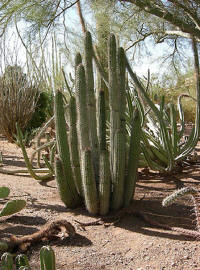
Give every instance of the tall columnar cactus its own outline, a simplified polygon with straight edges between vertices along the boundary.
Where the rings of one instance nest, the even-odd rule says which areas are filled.
[[[57,90],[55,97],[55,114],[56,134],[57,146],[58,150],[59,158],[56,163],[56,177],[60,194],[62,194],[61,197],[64,203],[69,207],[76,207],[80,202],[80,198],[78,194],[78,192],[76,188],[71,165],[69,146],[68,143],[68,138],[66,130],[65,112],[64,110],[63,97],[61,92]]]
[[[76,105],[77,109],[78,133],[80,145],[80,152],[81,152],[87,148],[90,148],[89,133],[89,122],[88,117],[87,98],[85,72],[84,66],[81,64],[77,67],[76,74]]]
[[[119,108],[119,94],[117,82],[117,64],[116,47],[116,43],[115,36],[111,35],[109,40],[108,49],[108,60],[109,80],[109,96],[110,116],[110,156],[111,168],[111,172],[114,165],[113,163],[114,153],[114,138],[116,130],[119,129],[120,125]]]
[[[96,107],[96,102],[94,89],[94,85],[93,64],[92,62],[93,58],[93,53],[92,38],[90,32],[86,32],[85,37],[85,75],[86,79],[87,95],[88,116],[89,126],[89,136],[93,161],[95,173],[96,178],[98,178],[99,164],[99,145],[97,133],[97,128]]]
[[[100,154],[100,165],[99,163],[100,168],[99,187],[99,194],[100,210],[100,214],[103,215],[107,214],[109,211],[110,201],[111,181],[109,154],[109,152],[107,148],[106,137],[106,114],[105,99],[105,95],[104,91],[100,91],[99,96],[98,103],[99,101],[99,134]]]
[[[136,110],[134,115],[133,117],[131,129],[130,143],[128,160],[128,164],[127,169],[128,167],[128,173],[125,180],[124,204],[126,208],[130,203],[132,199],[135,189],[137,178],[137,171],[139,158],[140,150],[140,145],[141,121],[140,116],[138,110]]]
[[[76,125],[77,119],[76,106],[76,102],[75,97],[72,96],[70,99],[69,104],[68,116],[69,118],[69,141],[70,153],[72,168],[74,176],[74,180],[79,194],[83,196],[82,187],[81,173],[80,164],[79,151],[78,142],[78,138]]]
[[[83,160],[82,167],[83,165],[82,172],[82,178],[84,194],[86,207],[88,211],[92,214],[97,214],[98,212],[98,199],[96,185],[95,176],[92,161],[91,149],[85,149],[83,152]]]
[[[116,43],[115,36],[111,35],[109,43],[109,81],[110,115],[110,148],[111,157],[110,155],[111,164],[113,165],[112,170],[112,181],[113,187],[112,204],[112,208],[115,210],[119,209],[123,205],[124,183],[125,179],[126,145],[126,125],[125,118],[126,102],[125,79],[125,60],[124,51],[121,47],[116,51]]]
[[[92,214],[97,214],[106,215],[110,209],[117,210],[123,206],[128,206],[134,193],[137,174],[137,170],[139,151],[141,122],[138,113],[134,119],[132,125],[128,124],[131,129],[131,138],[128,140],[126,109],[127,108],[125,79],[126,63],[125,54],[123,48],[117,48],[116,43],[115,36],[111,35],[108,46],[108,66],[109,76],[103,76],[109,88],[109,99],[105,100],[105,94],[103,89],[98,89],[99,93],[95,93],[94,89],[93,66],[92,60],[97,58],[93,49],[91,35],[87,31],[85,39],[85,68],[82,62],[80,54],[77,54],[75,62],[75,93],[71,98],[69,103],[68,118],[70,131],[68,137],[64,127],[65,123],[62,96],[60,92],[56,92],[55,103],[55,112],[57,140],[59,157],[56,162],[56,173],[59,190],[63,202],[69,207],[73,206],[73,201],[77,202],[77,196],[74,200],[75,188],[84,200],[87,210]],[[109,111],[106,110],[105,102],[109,103]],[[129,152],[128,161],[126,165],[127,156]],[[72,176],[73,171],[74,180]]]

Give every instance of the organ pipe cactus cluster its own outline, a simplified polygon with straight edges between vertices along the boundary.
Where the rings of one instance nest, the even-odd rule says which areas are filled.
[[[7,252],[3,254],[1,258],[1,266],[0,270],[31,270],[27,256],[23,254],[18,254],[14,261],[13,256],[13,255]],[[40,251],[40,270],[56,270],[55,255],[55,254],[52,248],[48,246],[43,246]]]
[[[63,94],[58,90],[55,95],[55,112],[56,134],[58,153],[55,172],[59,191],[62,200],[67,207],[75,207],[84,201],[87,209],[91,214],[98,214],[105,215],[111,210],[117,210],[124,206],[128,206],[134,194],[135,184],[137,179],[138,157],[140,153],[140,140],[141,120],[140,115],[136,109],[134,111],[131,123],[129,127],[131,131],[131,136],[128,140],[126,116],[126,110],[127,106],[126,95],[125,75],[126,71],[126,60],[123,48],[116,47],[116,40],[114,35],[110,36],[108,47],[108,76],[103,76],[109,91],[109,110],[107,110],[105,103],[105,92],[101,89],[95,89],[94,82],[93,59],[97,64],[97,69],[101,77],[103,72],[93,49],[91,34],[86,31],[85,42],[85,54],[83,59],[78,53],[75,62],[75,94],[71,97],[66,113]],[[66,116],[69,124],[69,132],[66,131],[66,120]]]

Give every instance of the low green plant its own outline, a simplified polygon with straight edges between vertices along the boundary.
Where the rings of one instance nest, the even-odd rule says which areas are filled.
[[[3,254],[1,258],[1,266],[0,270],[31,270],[31,269],[27,256],[23,254],[17,255],[14,261],[13,257],[15,257],[11,254],[7,252]],[[50,246],[43,246],[40,251],[40,270],[56,270],[55,254],[53,250]]]

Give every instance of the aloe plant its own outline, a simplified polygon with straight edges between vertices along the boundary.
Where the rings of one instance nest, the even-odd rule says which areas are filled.
[[[194,149],[198,141],[199,136],[200,106],[200,95],[199,62],[196,42],[192,39],[192,44],[194,56],[194,62],[196,82],[196,113],[195,126],[192,130],[187,142],[183,144],[184,124],[184,113],[181,104],[181,99],[186,95],[181,95],[178,99],[178,109],[181,126],[181,129],[178,128],[177,113],[175,107],[172,103],[167,107],[163,98],[159,106],[153,103],[147,92],[135,73],[133,72],[126,57],[126,66],[131,78],[134,82],[138,91],[141,93],[142,98],[148,106],[150,108],[146,114],[146,120],[147,128],[142,128],[142,141],[141,146],[144,157],[150,168],[155,170],[171,172],[176,168],[177,164],[183,161]]]

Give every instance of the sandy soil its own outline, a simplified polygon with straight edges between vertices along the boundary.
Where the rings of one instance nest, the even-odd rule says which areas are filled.
[[[0,178],[1,186],[5,185],[11,188],[10,199],[17,198],[24,198],[27,202],[27,207],[19,213],[8,218],[1,219],[0,223],[1,239],[6,239],[12,234],[20,236],[32,233],[36,231],[47,222],[53,220],[60,218],[65,219],[73,224],[76,229],[77,234],[72,238],[58,239],[51,241],[47,241],[36,243],[30,247],[26,253],[28,255],[32,269],[40,269],[39,264],[39,250],[44,245],[51,245],[56,254],[57,270],[73,269],[96,270],[101,269],[154,270],[200,270],[200,247],[199,242],[178,233],[154,227],[146,222],[140,217],[132,215],[127,215],[120,219],[115,223],[110,225],[106,224],[81,228],[76,221],[85,222],[96,221],[97,217],[88,216],[87,212],[82,208],[71,211],[65,207],[59,198],[57,191],[55,180],[43,183],[35,180],[27,175],[20,175],[16,176],[3,174],[0,174]],[[155,221],[169,225],[189,229],[195,229],[192,213],[193,213],[190,200],[181,201],[174,205],[167,208],[162,208],[161,203],[162,199],[178,187],[185,186],[192,186],[199,187],[200,181],[200,161],[194,166],[190,166],[184,169],[182,172],[172,176],[163,176],[156,173],[139,173],[139,180],[137,186],[135,200],[129,209],[138,209],[141,213],[145,213],[148,217]],[[20,148],[4,140],[0,140],[0,149],[3,153],[3,168],[8,169],[25,168]],[[29,149],[29,153],[33,150]]]

